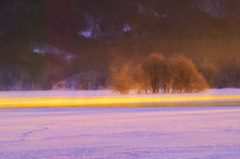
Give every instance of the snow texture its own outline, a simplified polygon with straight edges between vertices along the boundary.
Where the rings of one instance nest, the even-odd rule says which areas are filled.
[[[80,30],[78,34],[86,38],[96,38],[100,31],[99,29],[99,25],[97,24],[100,24],[102,20],[102,17],[101,16],[97,17],[97,18],[90,14],[86,12],[84,12],[85,18],[87,22],[87,25],[85,29],[81,30]]]
[[[176,159],[181,158],[240,158],[240,107],[178,107],[176,108],[124,108],[82,109],[1,109],[0,114],[1,118],[0,123],[0,158],[4,159],[33,158],[51,158],[55,159],[62,158],[122,158],[126,159],[145,158],[151,159],[160,158],[172,158]]]
[[[79,34],[87,38],[91,38],[92,34],[92,30],[84,30],[86,31],[81,31]]]
[[[112,90],[80,90],[82,91],[74,90],[61,90],[41,91],[0,91],[0,98],[3,97],[39,97],[60,98],[90,98],[111,97],[168,97],[189,96],[239,96],[240,94],[240,89],[229,88],[226,88],[222,89],[208,89],[202,92],[196,93],[173,94],[137,94],[135,91],[131,91],[130,94],[126,95],[122,95],[117,92],[115,92]]]
[[[125,32],[131,31],[131,26],[128,24],[124,24],[123,29],[124,33]]]
[[[200,1],[198,0],[194,0],[195,3],[197,7],[203,11],[203,12],[207,13],[213,17],[216,18],[223,17],[227,14],[226,11],[225,0],[204,0]]]
[[[141,14],[145,14],[149,13],[155,16],[155,17],[159,17],[159,15],[156,11],[149,9],[148,9],[142,5],[138,3],[134,3],[134,2],[132,3],[138,7],[138,12]]]
[[[33,49],[33,52],[37,53],[43,56],[43,55],[47,54],[60,55],[64,56],[64,59],[69,62],[70,62],[70,61],[74,56],[73,54],[62,50],[54,46],[48,44],[40,46],[36,45],[37,44],[32,44],[33,46],[32,45]]]

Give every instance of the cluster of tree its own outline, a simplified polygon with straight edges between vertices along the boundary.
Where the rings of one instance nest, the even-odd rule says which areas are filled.
[[[32,52],[31,50],[20,47],[17,47],[9,46],[7,47],[0,47],[0,52],[4,52],[0,55],[0,90],[33,90],[46,89],[45,84],[45,72],[46,68],[44,64],[46,59],[42,56],[38,54]],[[18,54],[21,53],[21,55]]]
[[[57,90],[58,89],[68,89],[85,90],[94,90],[103,89],[107,89],[108,83],[108,76],[109,78],[108,72],[92,71],[88,71],[86,72],[82,72],[72,76],[64,80],[59,82],[53,86],[53,89]]]
[[[214,87],[221,88],[229,87],[236,88],[240,88],[240,59],[238,58],[236,59],[231,61],[224,64],[224,62],[220,68],[219,66],[218,73],[215,77],[215,79],[217,79],[214,83]]]
[[[33,70],[36,68],[29,70],[25,68],[20,67],[17,65],[3,65],[5,66],[0,66],[0,91],[9,90],[39,90],[44,89],[45,84],[45,80],[40,71],[38,70]],[[35,74],[35,72],[31,72],[31,71],[35,71],[40,74]]]
[[[89,71],[87,72],[81,73],[76,76],[76,89],[79,90],[92,90],[103,89],[107,89],[108,81],[108,74],[109,73],[105,72]]]
[[[198,92],[209,87],[205,79],[197,69],[191,60],[182,55],[174,55],[167,59],[163,56],[158,54],[151,54],[148,58],[141,63],[135,66],[132,66],[128,64],[118,68],[110,68],[111,75],[110,76],[110,81],[115,90],[116,90],[123,94],[127,93],[133,89],[138,90],[138,93],[145,92],[160,93],[158,92],[167,93],[185,93]]]
[[[199,70],[205,78],[208,83],[210,88],[224,88],[228,87],[235,88],[240,88],[240,59],[238,58],[233,59],[232,57],[232,59],[221,62],[217,65],[213,63],[208,60],[206,60],[200,65],[198,65]]]

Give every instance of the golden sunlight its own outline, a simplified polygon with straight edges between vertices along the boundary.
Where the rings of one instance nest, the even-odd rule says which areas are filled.
[[[0,108],[46,108],[65,107],[63,108],[72,107],[99,107],[104,106],[111,107],[115,107],[115,104],[122,105],[122,107],[126,107],[125,104],[147,104],[154,103],[152,104],[165,103],[176,103],[191,102],[192,105],[196,102],[219,102],[238,101],[240,100],[240,96],[185,96],[183,97],[113,97],[91,98],[55,98],[33,97],[26,97],[0,98]]]

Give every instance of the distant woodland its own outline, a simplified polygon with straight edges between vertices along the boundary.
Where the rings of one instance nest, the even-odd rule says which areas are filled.
[[[207,88],[240,87],[240,4],[238,0],[187,0],[183,1],[175,0],[116,0],[112,1],[106,0],[43,0],[39,1],[21,0],[0,0],[0,90],[34,90],[67,89],[89,90],[98,89],[115,89],[122,93],[127,93],[130,89],[134,89],[141,93],[147,92],[158,93],[174,93],[195,92]]]

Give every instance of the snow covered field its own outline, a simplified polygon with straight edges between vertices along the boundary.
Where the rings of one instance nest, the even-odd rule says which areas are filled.
[[[58,159],[73,158],[122,158],[126,159],[143,158],[153,159],[158,158],[218,158],[229,158],[234,159],[240,158],[240,107],[181,107],[169,108],[158,107],[156,108],[103,108],[61,109],[0,109],[0,158],[4,159],[33,158],[54,158]]]
[[[225,95],[232,96],[239,96],[240,94],[240,89],[229,88],[225,88],[223,89],[208,89],[202,92],[196,93],[173,94],[137,94],[136,92],[132,91],[131,91],[129,95],[122,95],[119,93],[112,90],[85,90],[87,91],[81,90],[82,91],[74,90],[63,90],[37,91],[0,91],[0,97],[38,97],[59,98],[93,98],[114,97],[130,97],[128,96],[135,97],[150,97],[148,96],[155,97],[164,97],[185,96],[227,96]]]

